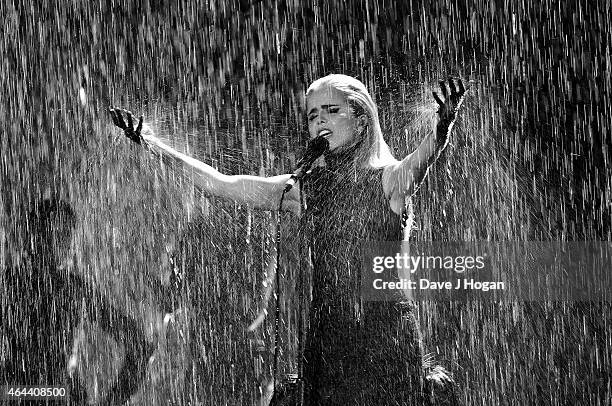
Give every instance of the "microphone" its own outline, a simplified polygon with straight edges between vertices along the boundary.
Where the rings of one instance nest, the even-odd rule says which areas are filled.
[[[296,169],[287,182],[285,186],[284,192],[288,192],[299,180],[303,178],[310,169],[313,163],[329,149],[329,142],[324,136],[318,136],[310,141],[304,155],[298,164]]]

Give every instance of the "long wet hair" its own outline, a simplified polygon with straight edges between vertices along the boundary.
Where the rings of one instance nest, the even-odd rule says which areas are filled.
[[[367,168],[374,169],[379,169],[398,162],[393,156],[388,145],[383,137],[379,119],[377,107],[364,84],[356,78],[341,74],[331,74],[315,81],[310,85],[306,93],[307,98],[316,89],[322,87],[331,87],[343,93],[346,97],[347,103],[356,117],[365,117],[366,121],[365,134],[355,134],[359,138],[363,137],[363,142],[357,154],[358,159],[362,160],[362,165]]]

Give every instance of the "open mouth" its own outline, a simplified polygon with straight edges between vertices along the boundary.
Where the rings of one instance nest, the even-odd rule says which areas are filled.
[[[318,136],[326,137],[327,136],[332,134],[333,133],[329,130],[325,129],[319,131]]]

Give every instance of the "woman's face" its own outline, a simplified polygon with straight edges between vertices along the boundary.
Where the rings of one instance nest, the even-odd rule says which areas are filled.
[[[340,147],[352,145],[355,135],[358,131],[359,121],[352,113],[344,94],[335,88],[326,86],[322,86],[310,92],[307,98],[308,126],[311,139],[322,135],[329,141],[330,147],[330,151]]]

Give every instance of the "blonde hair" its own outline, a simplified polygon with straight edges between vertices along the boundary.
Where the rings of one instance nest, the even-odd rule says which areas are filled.
[[[381,128],[376,105],[362,82],[355,78],[346,75],[338,74],[332,74],[318,79],[311,84],[306,92],[307,98],[314,90],[324,86],[333,88],[343,93],[347,97],[347,102],[352,109],[354,114],[358,116],[365,115],[367,119],[367,136],[364,144],[360,149],[360,155],[364,157],[364,166],[374,169],[382,168],[397,162],[393,156],[388,145],[384,139]]]

